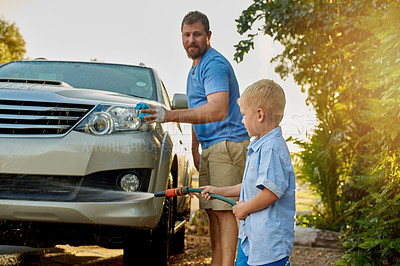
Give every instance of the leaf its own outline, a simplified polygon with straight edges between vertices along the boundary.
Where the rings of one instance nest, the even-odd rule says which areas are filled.
[[[397,129],[395,129],[391,131],[390,136],[390,137],[392,141],[396,139],[395,138],[398,136],[398,132],[399,132]]]
[[[388,221],[386,222],[388,223],[396,223],[400,221],[400,218],[397,217],[392,219]]]
[[[373,241],[370,241],[362,243],[358,246],[361,248],[366,249],[370,249],[376,246],[377,245],[373,245],[375,244],[371,242]]]

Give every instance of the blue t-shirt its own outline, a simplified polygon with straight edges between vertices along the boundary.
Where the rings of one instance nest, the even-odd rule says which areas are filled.
[[[248,265],[262,265],[274,262],[291,255],[294,239],[295,215],[295,175],[291,161],[291,157],[284,139],[281,132],[281,128],[277,127],[261,138],[257,138],[249,144],[245,171],[240,196],[240,200],[246,202],[255,197],[262,189],[267,188],[277,196],[278,200],[273,204],[266,208],[256,212],[250,213],[248,217],[240,221],[239,238],[243,252],[248,258]]]
[[[217,92],[229,91],[229,103],[228,112],[225,120],[221,121],[203,124],[194,124],[193,126],[199,141],[203,149],[221,141],[226,140],[234,142],[240,142],[249,138],[247,131],[241,121],[242,117],[237,101],[240,95],[238,83],[232,67],[226,58],[214,49],[210,48],[203,56],[198,64],[190,70],[187,80],[187,92],[189,108],[194,108],[203,105],[207,103],[207,95]]]

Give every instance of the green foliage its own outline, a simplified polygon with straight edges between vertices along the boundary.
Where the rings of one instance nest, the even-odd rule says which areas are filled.
[[[342,227],[344,245],[347,251],[339,265],[371,265],[400,264],[400,224],[399,181],[400,107],[400,0],[353,1],[339,0],[314,0],[306,1],[284,0],[278,1],[256,0],[249,8],[245,10],[237,21],[238,32],[248,37],[236,45],[235,61],[239,62],[244,59],[244,55],[254,47],[254,41],[259,32],[269,35],[284,46],[284,51],[271,60],[276,66],[275,70],[283,78],[292,75],[303,91],[308,93],[307,103],[314,107],[318,122],[314,132],[309,135],[309,141],[296,141],[304,150],[299,154],[300,162],[296,176],[308,182],[318,192],[325,209],[308,216],[300,216],[299,224],[327,228],[327,223],[333,228]]]
[[[400,22],[400,1],[393,1],[386,8],[378,11],[366,21],[366,26],[374,34],[369,41],[380,45],[370,46],[368,52],[372,55],[369,60],[365,60],[365,65],[370,65],[372,70],[367,77],[368,82],[366,86],[373,96],[368,102],[369,106],[367,120],[374,129],[366,137],[369,141],[368,147],[372,154],[380,158],[379,163],[372,167],[370,175],[362,180],[356,181],[349,186],[353,192],[361,193],[351,201],[346,212],[347,226],[343,233],[344,245],[347,249],[346,253],[338,265],[357,265],[362,264],[377,265],[386,264],[391,265],[400,263],[400,159],[400,136],[399,132],[400,124],[400,78],[399,74],[400,62],[400,34],[398,26]],[[375,25],[385,25],[384,30],[376,28]]]
[[[340,168],[345,165],[341,161],[341,149],[344,148],[342,131],[336,130],[331,133],[324,128],[324,123],[317,126],[322,129],[316,131],[312,137],[310,142],[296,141],[304,150],[300,153],[301,159],[300,171],[297,172],[297,177],[304,181],[309,182],[311,187],[320,195],[321,201],[324,205],[325,212],[323,216],[319,213],[318,216],[322,221],[318,224],[330,224],[329,228],[334,228],[339,229],[341,223],[343,222],[340,213],[340,196],[339,192],[346,176],[341,173],[346,172]],[[317,228],[325,229],[327,226]]]
[[[379,143],[378,147],[370,147],[376,150],[377,153],[385,153],[393,150],[400,146],[400,31],[399,27],[400,19],[400,1],[392,1],[387,8],[378,12],[368,21],[366,25],[374,34],[375,43],[379,43],[379,46],[370,46],[368,51],[372,56],[363,63],[369,64],[372,70],[370,74],[367,76],[368,82],[366,86],[372,93],[374,97],[368,102],[369,107],[368,122],[373,126],[374,130],[369,136],[371,141]],[[384,26],[385,31],[375,27],[376,24]]]
[[[315,211],[311,214],[305,214],[301,215],[296,218],[296,225],[307,227],[322,229],[324,230],[339,231],[341,228],[331,222],[331,220],[328,220],[324,214],[318,211]]]
[[[276,64],[275,70],[283,79],[292,74],[295,80],[308,95],[307,102],[313,106],[319,123],[313,134],[309,136],[310,142],[300,141],[296,143],[305,149],[300,155],[303,163],[298,176],[310,182],[312,187],[320,194],[325,210],[326,219],[337,226],[343,222],[340,215],[343,198],[341,194],[342,186],[351,175],[364,175],[364,169],[371,164],[372,157],[367,159],[362,156],[367,148],[366,141],[362,138],[372,129],[362,116],[367,107],[366,102],[371,93],[365,86],[365,75],[369,70],[362,60],[368,54],[361,44],[373,34],[366,28],[358,18],[370,13],[374,3],[380,7],[382,1],[369,2],[363,1],[331,1],[325,0],[297,1],[293,0],[273,1],[255,0],[253,5],[243,12],[237,23],[238,32],[249,37],[236,45],[235,61],[243,61],[244,54],[251,49],[257,33],[251,32],[256,23],[262,22],[262,26],[257,29],[271,36],[284,46],[284,52],[271,60]]]
[[[347,249],[346,253],[337,265],[379,265],[384,264],[389,265],[400,264],[400,219],[399,215],[400,211],[400,148],[397,151],[386,154],[373,172],[371,177],[359,185],[361,189],[367,191],[367,195],[360,200],[351,204],[345,213],[347,220],[347,226],[343,233],[344,245]]]
[[[5,20],[0,18],[0,64],[15,60],[21,60],[26,52],[25,47],[25,42],[20,34],[18,29],[14,23],[10,23]]]

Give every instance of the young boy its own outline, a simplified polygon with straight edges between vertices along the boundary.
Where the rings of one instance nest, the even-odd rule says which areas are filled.
[[[290,265],[289,258],[293,247],[295,219],[295,174],[292,166],[290,154],[279,125],[283,117],[285,102],[285,95],[283,89],[272,80],[260,80],[247,88],[238,101],[243,118],[242,122],[245,126],[250,136],[255,138],[248,147],[246,166],[242,183],[234,186],[222,187],[206,186],[202,192],[202,198],[211,199],[208,193],[214,193],[222,196],[231,197],[240,196],[240,200],[233,208],[233,212],[240,222],[237,256],[235,265]]]

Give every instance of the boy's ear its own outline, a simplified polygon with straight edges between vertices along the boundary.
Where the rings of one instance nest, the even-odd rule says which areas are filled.
[[[260,123],[264,121],[265,117],[265,113],[263,109],[261,108],[257,108],[257,119],[259,123],[260,121]]]

